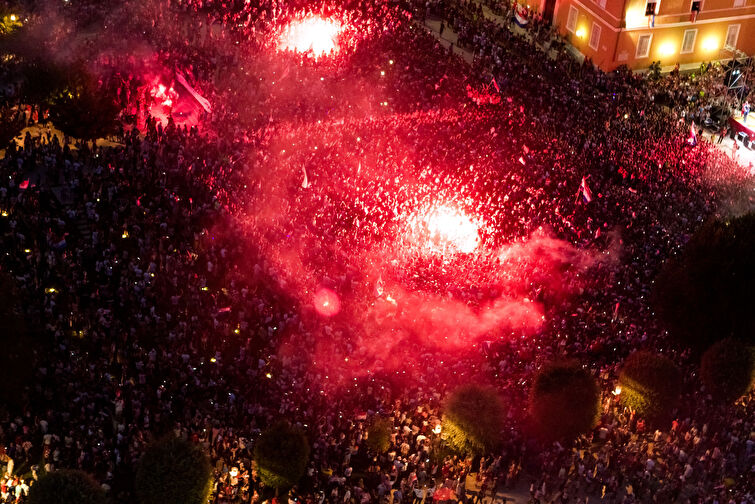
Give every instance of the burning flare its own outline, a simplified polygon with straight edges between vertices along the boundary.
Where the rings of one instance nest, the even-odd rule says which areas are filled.
[[[329,53],[337,49],[337,39],[343,28],[339,21],[331,19],[326,19],[316,16],[309,16],[302,19],[293,21],[284,31],[279,42],[279,49],[303,53],[311,51],[316,58]]]
[[[478,247],[480,239],[479,234],[479,224],[459,209],[445,205],[431,209],[420,215],[418,225],[421,235],[425,235],[427,239],[427,246],[432,249],[464,253],[471,253]]]

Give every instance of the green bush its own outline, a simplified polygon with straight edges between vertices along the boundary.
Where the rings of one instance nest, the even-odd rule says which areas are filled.
[[[367,429],[367,437],[365,441],[368,448],[373,451],[379,453],[383,453],[387,451],[390,446],[393,427],[393,423],[390,419],[378,417],[375,417]]]
[[[739,340],[728,338],[713,345],[703,354],[700,372],[702,381],[713,396],[727,402],[732,402],[746,393],[752,387],[755,368],[755,357],[752,349]]]
[[[751,289],[755,282],[755,267],[752,259],[755,255],[755,213],[736,218],[706,222],[692,237],[681,254],[667,260],[656,280],[652,298],[655,308],[668,327],[672,335],[699,349],[706,348],[716,341],[732,336],[750,343],[755,342],[755,312],[752,308]]]
[[[590,373],[575,362],[549,363],[536,374],[529,398],[530,413],[540,434],[550,440],[572,440],[580,435],[590,432],[595,426],[599,417],[600,399],[600,390],[596,380]]]
[[[682,376],[680,370],[669,358],[644,351],[637,351],[630,355],[625,361],[619,376],[619,384],[621,388],[621,403],[636,411],[642,416],[651,421],[663,421],[675,408],[680,398],[682,383]]]
[[[212,482],[212,468],[207,454],[198,446],[188,441],[173,436],[169,436],[152,443],[138,462],[135,479],[135,488],[137,499],[140,504],[205,504],[209,498]]]
[[[93,478],[85,472],[77,470],[58,470],[44,475],[32,485],[29,491],[28,504],[102,504],[106,502],[105,492]]]
[[[496,390],[491,387],[472,384],[467,384],[459,387],[452,392],[446,401],[442,422],[443,436],[450,447],[461,453],[481,454],[486,453],[495,448],[501,442],[501,421],[504,414],[504,408],[502,400]]]
[[[278,422],[263,433],[258,440],[254,449],[254,459],[257,465],[260,478],[266,486],[278,489],[288,489],[297,483],[304,474],[309,458],[310,446],[303,432],[286,422]]]

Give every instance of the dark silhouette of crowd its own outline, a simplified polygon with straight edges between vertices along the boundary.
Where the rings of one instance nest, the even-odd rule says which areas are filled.
[[[96,476],[115,503],[132,501],[135,464],[149,442],[169,432],[205,447],[214,465],[213,502],[303,501],[316,504],[423,503],[445,486],[464,502],[500,502],[524,494],[532,502],[672,502],[755,503],[755,404],[751,393],[732,405],[719,405],[695,380],[696,357],[669,338],[647,302],[654,277],[666,257],[679,250],[700,223],[721,211],[717,181],[746,180],[741,168],[707,141],[689,146],[689,110],[698,110],[681,77],[673,76],[671,111],[652,100],[660,85],[622,69],[607,74],[560,51],[542,51],[553,32],[534,16],[526,37],[484,16],[480,3],[351,0],[324,5],[306,0],[172,0],[128,3],[112,9],[99,2],[81,2],[62,14],[78,21],[68,36],[93,26],[110,26],[93,39],[77,39],[122,104],[125,127],[109,144],[76,141],[49,129],[43,108],[26,108],[10,90],[0,115],[32,130],[6,148],[0,164],[0,226],[3,250],[0,271],[11,280],[34,347],[33,378],[2,411],[0,430],[6,474],[0,482],[1,502],[22,502],[39,474],[61,468],[80,468]],[[375,352],[371,323],[347,317],[322,318],[297,292],[310,287],[305,277],[315,270],[356,307],[374,304],[374,286],[344,254],[352,250],[367,254],[386,233],[406,179],[422,185],[438,177],[458,184],[477,198],[487,197],[485,243],[493,247],[544,234],[601,258],[557,288],[533,273],[514,293],[543,305],[545,322],[525,335],[505,324],[461,351],[404,337],[387,354]],[[529,435],[526,405],[529,384],[539,365],[566,355],[585,363],[600,380],[603,391],[599,427],[573,444],[544,444]],[[495,384],[508,406],[501,449],[482,457],[465,457],[446,451],[438,426],[444,398],[456,385],[472,381]],[[668,354],[686,371],[685,394],[671,424],[652,426],[624,407],[613,393],[620,362],[632,350],[649,347]],[[263,429],[282,418],[304,428],[313,450],[305,477],[289,494],[272,497],[252,463],[254,441]],[[340,17],[349,27],[349,46],[323,58],[277,51],[270,34],[304,12]],[[176,69],[214,106],[192,123],[177,117],[155,118],[149,88],[153,75],[169,75]],[[450,292],[471,307],[500,294],[471,289],[480,271],[470,266],[461,287],[439,274],[444,264],[429,265],[430,278],[418,280],[412,261],[394,269],[392,281],[433,294]],[[472,66],[445,52],[421,21],[438,15],[476,55]],[[376,415],[392,419],[394,430],[386,453],[371,453],[366,444],[367,428]],[[141,40],[151,50],[120,54],[97,45],[116,28],[127,41]],[[500,103],[480,106],[468,97],[467,85],[479,93],[500,93]],[[512,17],[509,2],[488,2],[487,6],[504,19]],[[284,271],[291,250],[300,250],[301,270]],[[370,209],[357,232],[354,215],[359,208]],[[345,164],[365,170],[373,180],[356,178]]]

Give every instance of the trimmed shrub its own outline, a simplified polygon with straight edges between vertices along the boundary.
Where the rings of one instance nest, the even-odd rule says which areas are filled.
[[[560,362],[546,365],[536,374],[529,398],[530,413],[540,434],[548,440],[572,440],[582,434],[586,434],[594,428],[598,421],[600,404],[600,390],[596,380],[590,373],[575,362]]]
[[[105,492],[92,476],[82,471],[76,470],[58,470],[41,476],[39,480],[30,486],[28,504],[104,504],[106,500]]]
[[[444,436],[449,446],[460,453],[469,453],[477,455],[487,453],[498,445],[501,440],[501,420],[504,414],[503,402],[495,389],[491,387],[472,384],[467,384],[459,387],[451,393],[445,404],[442,425]]]
[[[260,478],[266,486],[278,489],[287,489],[295,485],[304,474],[310,456],[310,446],[303,432],[284,421],[277,423],[262,433],[254,448],[254,459],[257,465]]]
[[[169,436],[152,443],[138,462],[135,479],[135,488],[137,499],[140,504],[206,504],[211,491],[212,481],[212,469],[208,456],[199,446],[177,437]]]
[[[703,354],[700,372],[701,378],[706,388],[715,397],[725,402],[732,402],[748,392],[753,383],[753,374],[755,370],[755,356],[752,349],[739,340],[728,338],[713,345]]]
[[[393,423],[390,419],[378,417],[375,417],[367,430],[367,437],[365,441],[368,448],[373,451],[379,453],[383,453],[387,451],[390,446],[393,427]]]
[[[637,351],[627,357],[619,375],[619,384],[621,388],[621,402],[651,421],[663,421],[675,408],[680,398],[682,383],[681,371],[669,358],[644,351]]]

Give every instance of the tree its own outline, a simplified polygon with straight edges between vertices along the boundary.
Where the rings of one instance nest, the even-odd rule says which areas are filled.
[[[393,427],[393,423],[390,419],[378,417],[375,417],[367,430],[366,444],[369,449],[378,453],[383,453],[387,451],[390,446]]]
[[[48,105],[54,96],[61,94],[67,86],[67,72],[64,66],[53,62],[46,58],[38,57],[24,62],[21,66],[21,71],[23,82],[20,91],[21,96],[27,103],[43,104]]]
[[[102,504],[106,502],[105,492],[93,478],[85,472],[77,470],[59,470],[42,475],[39,480],[32,485],[29,491],[28,504]]]
[[[681,392],[682,382],[681,371],[669,358],[644,351],[637,351],[630,355],[625,361],[619,376],[619,384],[621,388],[621,402],[651,421],[663,421],[671,413],[678,403]]]
[[[752,308],[751,289],[755,282],[755,267],[752,260],[755,255],[755,214],[750,214],[727,220],[714,220],[706,223],[693,235],[681,254],[667,260],[656,280],[652,300],[657,311],[670,330],[671,334],[697,348],[703,349],[718,340],[733,336],[750,343],[755,342],[755,312]]]
[[[575,362],[557,362],[546,365],[536,374],[529,398],[530,413],[540,434],[551,440],[572,440],[578,436],[589,432],[594,428],[598,420],[600,404],[600,390],[596,380],[590,373]]]
[[[755,370],[755,356],[752,349],[739,340],[728,338],[714,344],[702,356],[700,375],[707,389],[715,396],[725,402],[732,402],[746,393],[752,387]]]
[[[56,126],[67,134],[80,139],[89,140],[110,135],[116,131],[117,122],[116,118],[120,110],[113,96],[103,87],[99,85],[83,63],[79,62],[71,65],[67,68],[64,87],[53,94],[49,102],[51,119]]]
[[[467,384],[459,387],[452,392],[446,401],[442,423],[443,432],[449,446],[460,453],[468,452],[476,455],[485,453],[493,449],[501,442],[501,420],[504,414],[504,408],[502,400],[496,390],[491,387],[472,384]]]
[[[55,125],[65,133],[76,138],[88,140],[109,135],[116,131],[118,114],[120,110],[115,98],[110,91],[100,84],[83,61],[60,63],[42,57],[27,60],[22,66],[23,82],[21,89],[22,98],[30,103],[40,104],[49,107],[51,119]]]
[[[23,402],[23,395],[18,393],[33,380],[34,374],[35,349],[40,348],[40,342],[35,340],[32,336],[21,308],[20,294],[12,277],[4,273],[0,273],[0,344],[4,350],[0,354],[0,381],[3,385],[0,389],[0,400],[13,406],[21,406]]]
[[[135,489],[138,502],[142,504],[206,504],[210,494],[212,481],[212,470],[208,456],[199,446],[177,437],[169,436],[152,443],[137,464],[135,479]]]
[[[261,480],[268,487],[279,489],[288,489],[296,484],[304,474],[309,459],[310,447],[305,435],[302,431],[286,422],[281,421],[275,424],[264,432],[258,440],[254,450],[254,459],[257,465]]]

